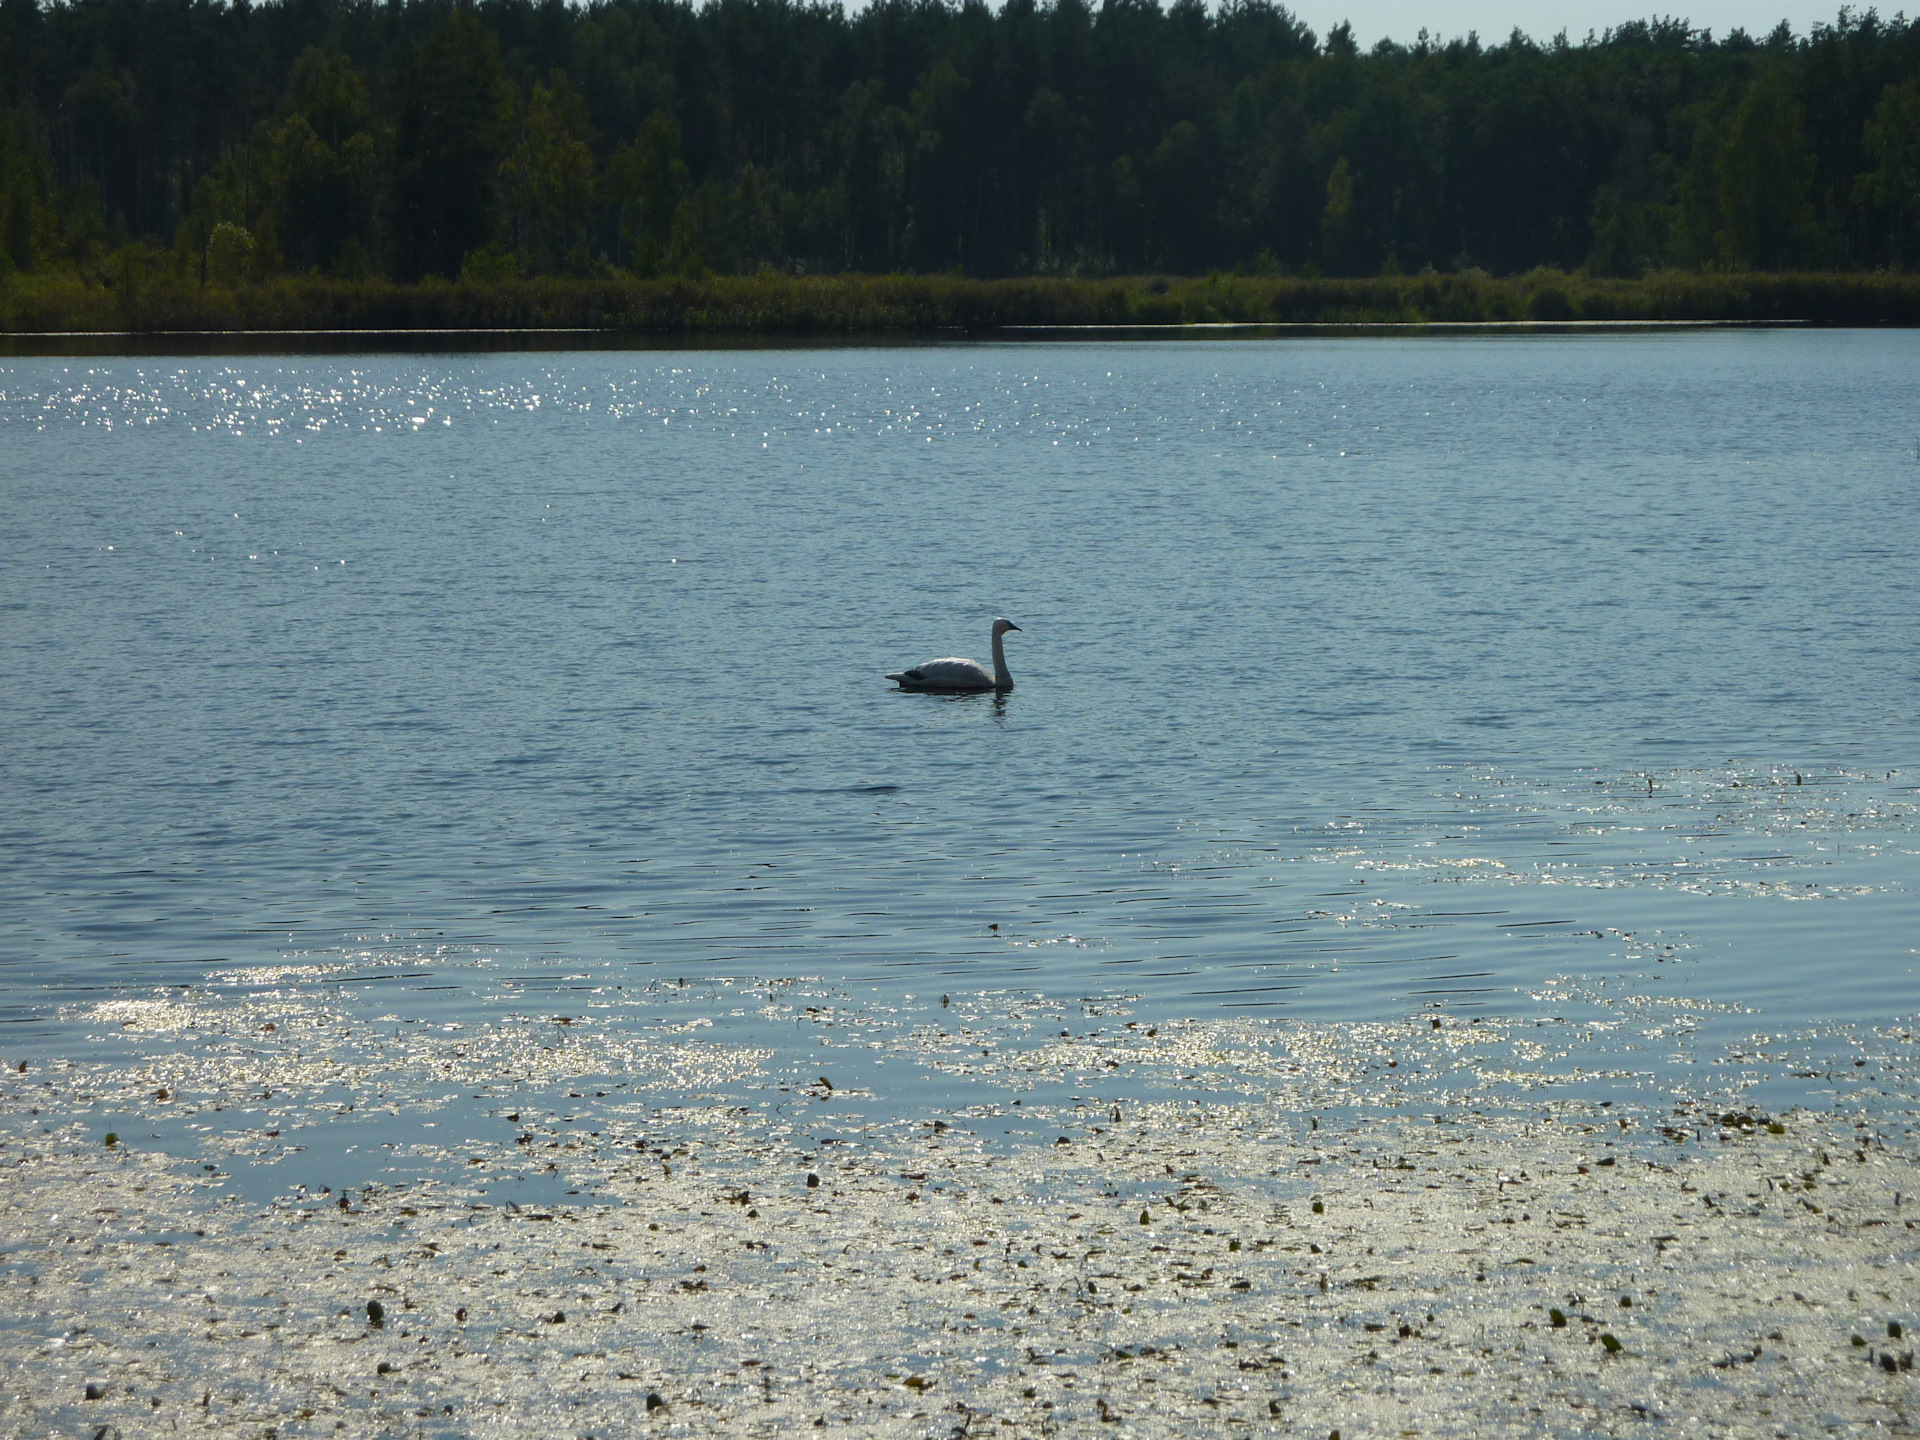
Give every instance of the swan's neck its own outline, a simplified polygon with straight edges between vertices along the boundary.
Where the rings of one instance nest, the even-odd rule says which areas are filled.
[[[996,689],[1004,690],[1013,688],[1013,681],[1005,659],[1002,634],[994,634],[992,638],[992,656]]]

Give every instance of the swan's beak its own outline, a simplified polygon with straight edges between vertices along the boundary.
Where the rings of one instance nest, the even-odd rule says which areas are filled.
[[[1020,631],[1021,627],[1010,622],[1007,628],[1011,631]]]

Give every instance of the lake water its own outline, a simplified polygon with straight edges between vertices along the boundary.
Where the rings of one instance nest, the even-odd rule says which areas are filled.
[[[0,1043],[23,1056],[106,1042],[99,1003],[118,997],[316,995],[398,1023],[471,1024],[510,1014],[598,1013],[640,1031],[672,1013],[765,1043],[803,1070],[810,1041],[741,998],[793,984],[893,1015],[999,995],[1137,1019],[1601,1016],[1624,994],[1726,1017],[1727,1044],[1758,1028],[1910,1024],[1920,1000],[1915,811],[1920,810],[1920,335],[1807,331],[1496,338],[947,345],[550,354],[8,360],[1,363]],[[947,653],[987,658],[989,620],[1004,613],[1016,689],[1002,698],[902,695],[881,673]]]

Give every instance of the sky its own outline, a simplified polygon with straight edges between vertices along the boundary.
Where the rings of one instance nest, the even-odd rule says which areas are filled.
[[[1667,4],[1635,8],[1631,0],[1449,0],[1436,6],[1429,0],[1305,0],[1287,6],[1322,37],[1343,19],[1350,21],[1363,49],[1384,38],[1410,44],[1423,26],[1435,37],[1454,38],[1475,30],[1486,44],[1504,41],[1516,26],[1541,43],[1563,29],[1576,44],[1592,29],[1596,34],[1625,21],[1673,13],[1720,38],[1738,27],[1760,39],[1785,19],[1797,35],[1804,35],[1816,23],[1833,23],[1839,7],[1810,0],[1707,0],[1682,8]]]

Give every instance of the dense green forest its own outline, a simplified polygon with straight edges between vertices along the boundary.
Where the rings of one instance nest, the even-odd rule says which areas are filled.
[[[0,0],[0,283],[233,288],[283,275],[362,283],[442,276],[496,287],[517,277],[881,274],[1090,277],[1151,274],[1321,277],[1560,271],[1631,277],[1657,271],[1907,270],[1920,263],[1920,23],[1847,13],[1809,35],[1711,36],[1680,22],[1635,22],[1581,41],[1418,37],[1361,51],[1344,25],[1321,37],[1269,1],[1011,0],[880,0],[861,9],[789,0],[460,0]]]

